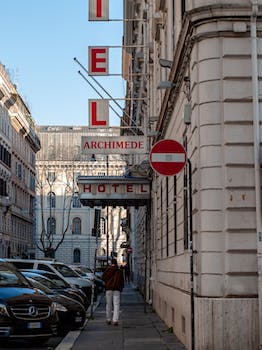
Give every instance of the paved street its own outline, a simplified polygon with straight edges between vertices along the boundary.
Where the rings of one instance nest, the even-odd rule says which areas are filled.
[[[64,350],[68,349],[79,350],[84,350],[88,349],[97,350],[106,350],[110,349],[117,350],[129,350],[133,349],[140,350],[185,350],[185,348],[178,340],[173,333],[170,333],[167,327],[153,311],[144,312],[144,303],[141,296],[132,286],[124,287],[122,294],[120,321],[118,326],[107,325],[105,321],[105,297],[103,296],[100,303],[94,312],[93,319],[89,320],[82,332],[76,333],[76,337],[67,337],[58,345],[57,350]]]
[[[56,348],[63,338],[59,337],[52,337],[46,344],[42,346],[38,344],[33,344],[33,339],[30,343],[26,342],[8,342],[8,343],[4,345],[1,342],[0,347],[0,349],[3,350],[11,350],[9,349],[16,350],[28,350],[26,349],[35,350],[39,350],[37,349],[46,350],[51,350],[56,349]]]

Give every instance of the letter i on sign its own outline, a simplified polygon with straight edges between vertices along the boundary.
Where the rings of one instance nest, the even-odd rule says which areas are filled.
[[[89,21],[108,21],[109,19],[109,0],[89,0]]]

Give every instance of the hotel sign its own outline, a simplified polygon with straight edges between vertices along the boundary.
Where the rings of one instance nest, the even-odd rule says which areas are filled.
[[[84,176],[79,176],[77,180],[79,191],[80,200],[83,205],[92,207],[97,206],[142,206],[148,204],[150,197],[150,183],[148,179],[141,178],[108,177]]]
[[[133,154],[140,153],[147,154],[146,142],[146,138],[143,136],[135,136],[113,137],[89,137],[83,136],[81,140],[81,154],[105,154],[103,155],[111,154]]]

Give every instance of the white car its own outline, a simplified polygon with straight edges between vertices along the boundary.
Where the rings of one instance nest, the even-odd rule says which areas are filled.
[[[71,265],[69,266],[73,269],[80,275],[84,278],[88,279],[94,282],[95,286],[95,295],[104,291],[105,290],[105,286],[104,282],[100,276],[96,274],[93,270],[85,266],[79,265]]]
[[[54,260],[46,260],[24,259],[4,259],[11,263],[15,266],[20,270],[29,269],[33,269],[44,270],[49,272],[53,272],[65,280],[73,286],[80,288],[84,291],[86,295],[90,297],[92,292],[92,286],[94,282],[88,279],[81,277],[78,273],[68,266],[63,263],[58,262]]]

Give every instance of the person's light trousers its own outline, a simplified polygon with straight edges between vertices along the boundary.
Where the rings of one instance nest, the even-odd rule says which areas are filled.
[[[106,292],[106,317],[107,321],[109,321],[118,322],[119,318],[120,304],[120,291],[116,291],[108,290]],[[113,320],[112,317],[112,311],[113,313]]]

